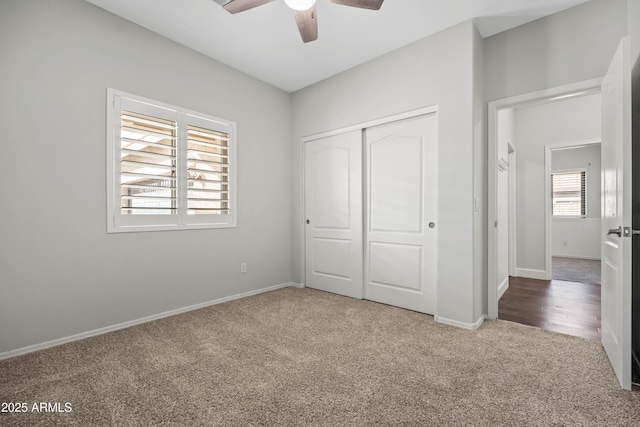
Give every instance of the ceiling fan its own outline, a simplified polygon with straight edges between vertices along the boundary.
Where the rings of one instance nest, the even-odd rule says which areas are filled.
[[[318,35],[315,0],[285,0],[285,2],[294,12],[295,19],[304,44],[317,39]],[[226,10],[233,14],[245,11],[270,2],[275,0],[214,0]],[[374,10],[379,10],[384,0],[331,0],[332,3],[359,8]]]

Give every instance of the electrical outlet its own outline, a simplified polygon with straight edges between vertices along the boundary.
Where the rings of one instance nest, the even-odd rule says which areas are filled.
[[[242,264],[241,262],[240,268],[240,272],[242,273],[246,273],[247,271],[247,264],[243,262]]]

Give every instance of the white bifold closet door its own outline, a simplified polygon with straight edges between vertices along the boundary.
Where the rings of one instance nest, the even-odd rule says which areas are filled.
[[[363,298],[435,315],[437,220],[437,116],[433,113],[306,142],[305,147],[306,270],[305,279],[306,286],[357,298]]]

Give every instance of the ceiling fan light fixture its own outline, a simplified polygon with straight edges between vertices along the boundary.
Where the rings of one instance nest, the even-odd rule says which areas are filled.
[[[290,8],[294,10],[301,11],[310,9],[314,5],[316,0],[285,0],[285,2]]]

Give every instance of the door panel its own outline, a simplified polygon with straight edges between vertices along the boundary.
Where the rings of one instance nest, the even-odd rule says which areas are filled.
[[[365,264],[365,298],[380,302],[435,315],[435,302],[437,255],[436,246],[437,240],[437,118],[435,113],[373,127],[366,130],[367,182],[367,224]],[[428,223],[433,223],[433,228],[429,227]]]
[[[422,247],[414,245],[401,245],[389,243],[380,243],[372,242],[370,245],[370,274],[369,281],[374,285],[405,289],[421,292]]]
[[[422,233],[422,176],[423,162],[422,147],[423,141],[420,135],[404,135],[400,134],[372,141],[368,145],[369,154],[370,186],[370,229],[375,232],[395,232]],[[374,128],[366,133],[371,138],[372,133],[376,139],[381,130]]]
[[[354,131],[305,143],[305,209],[307,223],[305,237],[306,266],[305,286],[362,299],[363,288],[362,273],[363,258],[362,239],[362,147],[361,131]]]
[[[352,207],[349,199],[350,187],[350,161],[353,154],[350,146],[340,146],[339,138],[334,138],[334,141],[316,141],[308,143],[309,148],[314,146],[312,168],[311,167],[314,199],[313,207],[314,227],[318,229],[337,230],[350,230]]]
[[[351,244],[350,240],[337,239],[315,238],[313,242],[314,245],[313,250],[315,255],[314,260],[314,273],[328,276],[332,276],[340,278],[350,278],[351,274],[351,261],[350,263]]]
[[[602,84],[602,236],[601,340],[611,364],[622,387],[628,390],[631,386],[631,254],[631,238],[608,232],[631,224],[630,107],[630,70],[628,62],[628,44],[625,38],[618,49]]]

